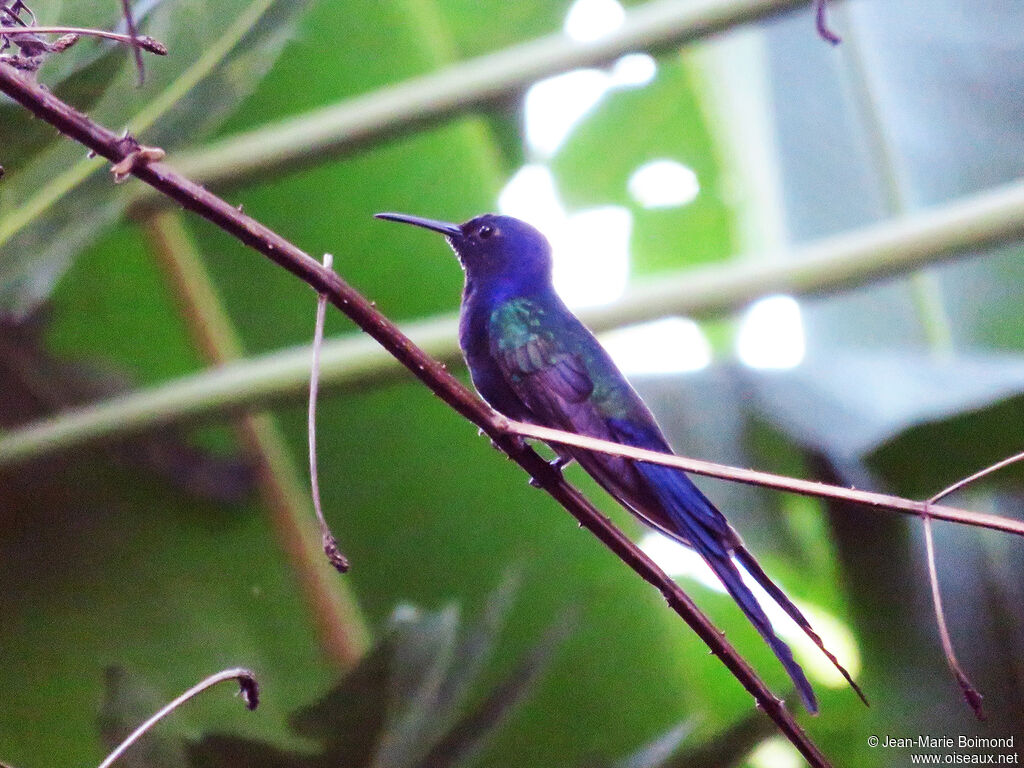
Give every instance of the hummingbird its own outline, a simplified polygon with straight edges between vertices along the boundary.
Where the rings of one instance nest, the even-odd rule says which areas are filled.
[[[466,273],[459,321],[459,341],[474,387],[489,405],[507,418],[664,453],[673,453],[654,416],[590,330],[567,307],[552,286],[552,249],[543,234],[528,223],[510,216],[483,214],[460,225],[396,213],[378,213],[377,218],[413,225],[444,234]],[[778,637],[759,602],[742,578],[741,566],[820,648],[866,704],[863,693],[799,610],[756,561],[725,517],[682,470],[568,446],[553,446],[558,469],[574,460],[622,505],[650,527],[699,552],[784,667],[808,712],[817,713],[817,702],[810,683],[785,642]]]

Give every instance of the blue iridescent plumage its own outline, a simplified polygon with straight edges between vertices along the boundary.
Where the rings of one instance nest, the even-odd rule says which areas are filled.
[[[515,218],[488,214],[457,225],[398,214],[378,214],[383,217],[444,233],[466,272],[460,322],[460,342],[475,387],[490,405],[510,418],[657,451],[672,452],[651,413],[594,336],[563,303],[552,286],[550,245],[539,231]],[[860,690],[813,630],[804,616],[758,565],[728,521],[681,470],[574,448],[558,447],[562,460],[576,460],[606,491],[646,523],[696,550],[706,561],[786,669],[809,712],[818,710],[813,689],[786,644],[776,635],[760,604],[743,580],[738,562],[818,645],[860,695]]]

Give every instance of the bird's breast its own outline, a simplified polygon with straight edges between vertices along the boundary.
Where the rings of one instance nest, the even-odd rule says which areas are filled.
[[[501,370],[491,353],[490,322],[494,301],[473,291],[471,283],[466,285],[460,315],[459,342],[474,386],[483,399],[496,410],[510,418],[520,420],[528,419],[529,415],[525,407],[507,383]]]

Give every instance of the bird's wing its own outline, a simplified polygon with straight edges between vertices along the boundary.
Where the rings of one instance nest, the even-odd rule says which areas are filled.
[[[576,430],[597,415],[589,401],[594,389],[594,383],[578,353],[568,348],[566,340],[554,327],[544,308],[527,299],[517,299],[504,304],[492,314],[489,337],[491,355],[509,386],[524,403],[538,422],[553,427]]]
[[[590,333],[572,319],[547,317],[543,308],[524,298],[502,306],[492,317],[490,352],[508,385],[524,403],[537,423],[581,434],[663,452],[672,452],[655,421]],[[656,527],[696,549],[708,563],[788,672],[809,711],[817,711],[813,689],[785,642],[776,635],[765,612],[743,580],[734,556],[818,645],[860,694],[859,689],[839,662],[826,648],[800,611],[768,577],[745,548],[728,521],[682,470],[573,448],[572,455],[618,500]],[[596,377],[604,388],[619,386],[625,389],[612,395],[597,392]]]

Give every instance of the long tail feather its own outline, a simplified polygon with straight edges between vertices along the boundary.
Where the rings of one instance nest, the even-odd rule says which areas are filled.
[[[784,667],[792,680],[808,712],[814,714],[818,713],[818,706],[812,687],[801,667],[795,660],[788,645],[776,635],[767,616],[754,595],[743,581],[742,576],[731,559],[714,555],[710,556],[701,553],[744,613],[761,635]]]
[[[735,557],[758,583],[797,624],[818,647],[846,680],[866,706],[870,706],[869,701],[863,691],[833,653],[828,650],[820,636],[816,633],[806,618],[778,586],[774,583],[747,549],[743,547],[737,547],[734,551]]]
[[[818,707],[812,687],[801,667],[795,660],[788,645],[776,635],[767,616],[754,595],[744,582],[741,574],[731,556],[733,542],[724,538],[724,532],[731,531],[718,511],[685,475],[677,470],[656,465],[637,463],[637,468],[649,483],[653,492],[665,507],[680,536],[690,543],[706,561],[779,660],[792,680],[807,710],[816,714]]]

